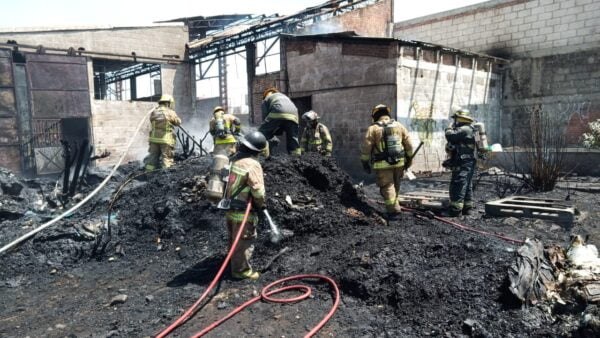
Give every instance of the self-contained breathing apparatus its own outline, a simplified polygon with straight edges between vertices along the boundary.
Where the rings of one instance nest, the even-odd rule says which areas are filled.
[[[377,161],[385,160],[389,165],[394,165],[398,163],[405,157],[405,153],[404,148],[402,144],[402,139],[394,120],[392,120],[388,123],[378,122],[375,123],[383,128],[382,152],[374,155],[374,160]]]
[[[472,136],[468,136],[466,142],[462,142],[457,144],[449,142],[446,145],[445,150],[447,154],[447,159],[442,162],[442,167],[449,169],[459,166],[459,160],[475,159],[475,156],[484,159],[487,153],[490,149],[487,139],[485,128],[485,124],[482,122],[474,122],[476,123],[462,125],[472,129]],[[455,120],[453,128],[457,128],[456,114],[454,117]]]
[[[215,119],[215,136],[218,138],[224,138],[227,136],[227,132],[225,126],[225,122],[223,117],[224,113],[221,109],[220,111],[216,111],[214,115]]]

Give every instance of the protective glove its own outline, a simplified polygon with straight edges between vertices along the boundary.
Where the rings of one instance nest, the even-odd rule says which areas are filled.
[[[372,173],[371,172],[371,170],[370,163],[368,161],[363,161],[362,164],[364,171],[368,174]]]

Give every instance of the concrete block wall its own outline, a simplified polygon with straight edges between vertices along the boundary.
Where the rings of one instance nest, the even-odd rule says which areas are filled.
[[[588,130],[587,124],[600,118],[600,71],[598,66],[600,62],[600,48],[598,49],[536,58],[520,59],[513,62],[507,71],[504,91],[505,119],[511,127],[506,129],[503,138],[506,144],[512,145],[513,133],[516,134],[516,140],[517,145],[523,141],[520,136],[525,135],[529,126],[529,114],[535,106],[552,114],[560,126],[564,126],[568,144],[573,146],[580,145],[581,134]]]
[[[288,42],[287,48],[287,74],[290,80],[288,93],[292,97],[302,97],[311,96],[312,108],[322,116],[322,120],[330,129],[334,142],[334,155],[342,167],[358,177],[364,176],[359,159],[361,146],[366,130],[371,124],[370,112],[373,106],[384,103],[394,107],[396,100],[396,84],[397,44],[392,40],[381,41],[361,42],[356,39],[338,40],[308,40],[301,39]],[[314,48],[310,48],[306,45],[314,44]]]
[[[185,45],[188,41],[188,33],[184,26],[150,26],[148,27],[131,27],[84,29],[64,29],[60,30],[46,29],[34,29],[5,31],[0,31],[0,41],[15,40],[20,44],[41,45],[45,47],[51,47],[65,49],[70,47],[77,48],[82,47],[89,51],[130,55],[134,51],[138,56],[155,57],[161,58],[165,55],[178,55],[183,58],[185,51]]]
[[[321,114],[323,123],[328,126],[331,132],[334,146],[333,155],[341,166],[355,177],[359,179],[369,179],[373,177],[363,174],[360,159],[360,149],[367,129],[372,123],[370,111],[372,107],[380,103],[386,103],[395,109],[396,93],[396,86],[392,84],[342,88],[321,91],[315,92],[312,96],[312,108]]]
[[[493,0],[470,6],[397,23],[394,28],[394,37],[411,39],[435,43],[462,49],[485,53],[496,56],[531,57],[568,53],[600,47],[600,2],[593,0]]]
[[[93,100],[92,105],[93,114],[91,120],[95,149],[98,154],[105,150],[111,152],[110,157],[96,161],[98,165],[107,165],[116,163],[126,149],[128,143],[141,119],[147,114],[149,110],[156,106],[157,103],[132,101],[113,101]],[[142,160],[147,153],[148,147],[148,137],[150,126],[147,118],[143,126],[136,138],[126,158],[126,161]]]
[[[158,105],[154,102],[93,100],[93,72],[92,61],[88,59],[88,72],[90,80],[90,96],[92,104],[92,110],[91,127],[96,153],[100,153],[104,150],[111,152],[111,156],[97,161],[97,165],[107,165],[114,164],[123,153],[139,122],[152,108]],[[176,101],[175,110],[184,122],[184,127],[192,126],[193,112],[189,91],[190,75],[188,66],[183,64],[177,65],[162,64],[161,68],[162,92],[172,94]],[[150,125],[147,118],[137,136],[127,156],[125,161],[141,160],[146,156],[148,148],[148,136]]]
[[[445,149],[446,141],[443,130],[452,122],[451,115],[460,107],[468,108],[477,120],[486,123],[489,141],[498,142],[502,128],[501,100],[502,96],[501,75],[493,72],[494,66],[488,59],[476,59],[441,53],[434,57],[423,56],[423,51],[415,58],[415,49],[411,47],[402,47],[402,56],[398,61],[398,86],[397,119],[409,129],[412,142],[416,148],[421,141],[425,143],[414,160],[412,170],[416,172],[423,171],[442,171],[441,162],[446,158]]]

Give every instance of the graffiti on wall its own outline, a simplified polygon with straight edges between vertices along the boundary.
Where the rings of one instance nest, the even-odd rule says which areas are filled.
[[[414,111],[414,116],[411,120],[411,128],[417,132],[420,140],[427,146],[431,145],[437,125],[436,121],[433,118],[433,112],[434,108],[432,104],[425,107],[421,107],[416,101],[413,101],[410,106],[409,111],[410,116],[410,111]]]
[[[529,120],[532,112],[539,110],[549,114],[554,121],[555,125],[562,129],[562,133],[566,136],[567,145],[580,145],[582,134],[589,130],[588,124],[600,118],[600,110],[594,108],[594,103],[588,100],[572,101],[562,101],[553,103],[535,104],[531,106],[522,106],[511,109],[511,113],[513,122],[513,128],[523,129],[522,134],[529,126]],[[520,139],[516,137],[515,141],[519,143]]]

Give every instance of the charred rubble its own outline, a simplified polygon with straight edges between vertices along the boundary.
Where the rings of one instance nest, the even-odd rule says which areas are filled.
[[[277,156],[263,162],[269,210],[276,222],[285,230],[286,238],[279,246],[269,243],[267,225],[260,226],[254,261],[266,281],[297,273],[327,273],[340,283],[344,303],[334,318],[334,331],[341,336],[465,336],[475,337],[539,335],[545,336],[587,335],[597,331],[597,306],[584,304],[557,306],[549,302],[525,304],[509,292],[508,272],[514,261],[518,246],[500,240],[458,230],[436,221],[405,213],[402,222],[386,224],[373,192],[355,185],[347,174],[330,158],[309,155],[301,158]],[[123,276],[134,266],[144,267],[139,271],[156,271],[152,282],[169,287],[159,308],[145,306],[142,312],[126,306],[138,306],[133,297],[119,305],[124,309],[116,332],[120,335],[152,335],[194,298],[183,287],[191,283],[201,289],[206,285],[226,253],[227,241],[222,213],[206,200],[204,192],[210,159],[192,156],[171,169],[144,174],[133,165],[124,166],[100,196],[56,226],[42,233],[1,257],[0,286],[0,317],[14,316],[14,290],[50,282],[62,274],[86,274],[90,280],[101,279],[108,273]],[[3,171],[0,239],[6,242],[53,216],[56,210],[40,210],[39,203],[44,204],[40,186],[48,188],[52,182],[22,181]],[[81,332],[111,331],[112,324],[103,319],[104,307],[88,309],[94,314],[81,323]],[[495,233],[501,222],[477,215],[463,221]],[[24,333],[7,324],[0,324],[0,334]],[[225,279],[223,288],[239,288],[241,284]],[[51,286],[33,295],[43,302]],[[323,306],[304,305],[318,317]],[[561,235],[539,232],[547,240],[557,240]],[[231,334],[246,334],[230,327],[224,326]],[[70,306],[76,308],[87,305],[73,301]],[[330,302],[326,290],[320,302]],[[503,226],[502,231],[509,232],[514,228]],[[124,270],[119,273],[110,264]]]

